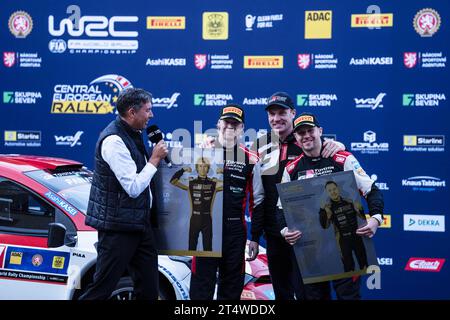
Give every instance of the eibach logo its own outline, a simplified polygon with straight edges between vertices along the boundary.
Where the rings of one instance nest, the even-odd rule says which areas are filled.
[[[445,261],[445,259],[433,258],[410,258],[406,265],[405,270],[410,271],[431,272],[439,272],[442,268]]]

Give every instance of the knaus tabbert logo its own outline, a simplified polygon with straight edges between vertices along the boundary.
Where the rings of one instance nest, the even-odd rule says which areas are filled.
[[[59,27],[55,26],[55,18],[52,14],[48,18],[48,28],[49,34],[55,37],[61,37],[67,34],[72,38],[67,40],[58,38],[50,40],[49,45],[49,50],[53,53],[64,53],[68,47],[70,53],[114,54],[135,53],[138,48],[138,41],[134,39],[138,38],[138,32],[129,30],[140,19],[136,16],[113,16],[109,18],[105,16],[87,15],[81,16],[79,6],[72,6],[76,7],[72,16],[62,19],[59,23]],[[83,40],[78,37],[85,37]],[[122,30],[127,28],[127,31]]]
[[[354,98],[356,108],[364,108],[374,110],[378,108],[383,108],[382,100],[386,95],[386,93],[379,93],[376,98]]]
[[[82,144],[80,140],[81,136],[84,132],[82,131],[77,131],[73,136],[67,135],[69,136],[60,136],[54,135],[56,145],[67,146],[73,147],[75,146],[79,146]]]
[[[351,150],[360,152],[364,154],[377,154],[380,152],[385,152],[389,151],[389,143],[385,142],[383,142],[377,143],[376,133],[373,131],[366,131],[363,136],[364,138],[364,142],[352,142],[351,145]]]
[[[402,186],[404,187],[408,187],[412,188],[413,191],[426,191],[430,192],[435,191],[439,188],[445,188],[446,186],[446,181],[436,177],[426,176],[416,176],[405,179],[402,179]]]
[[[82,85],[78,84],[74,85],[62,84],[58,84],[54,86],[53,102],[51,108],[51,113],[60,114],[105,114],[112,113],[119,94],[125,88],[133,87],[131,83],[125,78],[119,75],[109,74],[95,79],[88,85]]]
[[[403,57],[404,66],[409,69],[415,68],[418,65],[423,68],[445,68],[446,66],[447,57],[441,52],[404,52]]]
[[[153,97],[152,102],[152,106],[157,108],[159,107],[163,108],[170,109],[173,107],[178,107],[177,99],[180,95],[180,93],[178,92],[174,92],[171,97],[165,97],[161,98]]]
[[[434,232],[445,232],[445,215],[426,215],[408,214],[404,214],[404,231],[413,231]]]
[[[412,152],[445,152],[445,135],[403,135],[403,151]]]

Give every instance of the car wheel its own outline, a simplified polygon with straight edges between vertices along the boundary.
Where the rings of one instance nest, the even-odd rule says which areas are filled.
[[[111,295],[109,299],[110,300],[135,300],[134,287],[133,281],[132,281],[131,277],[122,277],[119,281],[115,289]]]

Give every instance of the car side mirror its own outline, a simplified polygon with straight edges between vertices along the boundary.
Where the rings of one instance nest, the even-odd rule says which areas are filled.
[[[48,240],[47,244],[48,248],[54,248],[63,246],[65,243],[66,228],[63,224],[59,223],[50,223],[49,226],[48,236]]]

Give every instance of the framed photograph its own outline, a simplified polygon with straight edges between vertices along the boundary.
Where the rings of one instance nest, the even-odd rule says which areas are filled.
[[[294,181],[277,185],[287,225],[289,230],[300,230],[303,234],[293,247],[303,279],[305,284],[332,280],[365,274],[367,266],[378,265],[372,239],[357,235],[356,230],[367,223],[361,201],[362,199],[357,188],[353,171],[345,171],[328,175]]]

